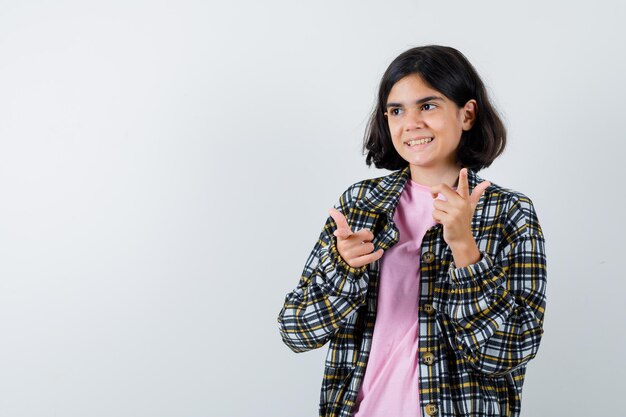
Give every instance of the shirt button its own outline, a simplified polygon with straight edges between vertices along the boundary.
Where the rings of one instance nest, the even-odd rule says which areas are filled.
[[[423,310],[429,315],[433,315],[435,314],[435,310],[432,304],[426,304],[423,306]]]
[[[425,408],[427,414],[431,416],[433,416],[437,415],[438,412],[438,408],[436,404],[434,403],[430,403],[432,404],[428,404]]]
[[[430,352],[427,352],[422,355],[423,362],[428,365],[432,365],[434,362],[435,356],[434,354]]]
[[[433,252],[427,251],[428,252],[424,252],[422,256],[422,260],[426,263],[430,264],[431,263],[435,260],[435,256]]]

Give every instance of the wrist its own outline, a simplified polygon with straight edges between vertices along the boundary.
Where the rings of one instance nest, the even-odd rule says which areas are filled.
[[[467,240],[460,242],[455,243],[449,245],[454,259],[454,263],[456,268],[462,268],[477,262],[481,260],[482,256],[480,250],[479,250],[475,241],[472,236],[471,242]]]

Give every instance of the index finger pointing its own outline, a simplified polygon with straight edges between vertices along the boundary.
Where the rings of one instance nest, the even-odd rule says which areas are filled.
[[[349,233],[353,233],[352,232],[347,221],[345,217],[340,211],[333,207],[329,210],[329,215],[333,218],[337,225],[337,229],[345,229],[351,232]]]
[[[457,193],[461,195],[462,197],[467,199],[469,196],[469,188],[467,168],[462,168],[459,173],[457,189]]]

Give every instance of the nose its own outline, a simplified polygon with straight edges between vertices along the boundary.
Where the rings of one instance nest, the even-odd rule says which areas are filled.
[[[407,112],[407,122],[406,129],[409,130],[417,129],[425,127],[425,123],[422,116],[421,112],[416,108],[410,108]]]

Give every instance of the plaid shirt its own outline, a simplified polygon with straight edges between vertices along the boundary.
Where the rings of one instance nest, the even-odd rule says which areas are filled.
[[[492,183],[481,196],[470,225],[482,259],[461,269],[455,267],[451,251],[443,238],[443,225],[438,224],[430,228],[423,238],[420,255],[421,280],[419,298],[419,395],[423,416],[519,416],[522,390],[527,362],[536,355],[543,332],[546,280],[546,260],[543,235],[532,201],[522,193]],[[321,390],[319,413],[323,417],[351,417],[368,361],[376,315],[379,260],[355,269],[348,265],[337,252],[334,220],[329,215],[317,242],[307,260],[297,287],[287,295],[278,317],[279,329],[283,342],[295,352],[303,352],[329,344]],[[355,183],[343,193],[335,207],[343,213],[353,231],[368,227],[374,234],[373,246],[386,250],[398,242],[399,232],[393,222],[393,213],[410,173],[409,166],[388,175]],[[468,169],[469,193],[483,180],[473,170]]]

